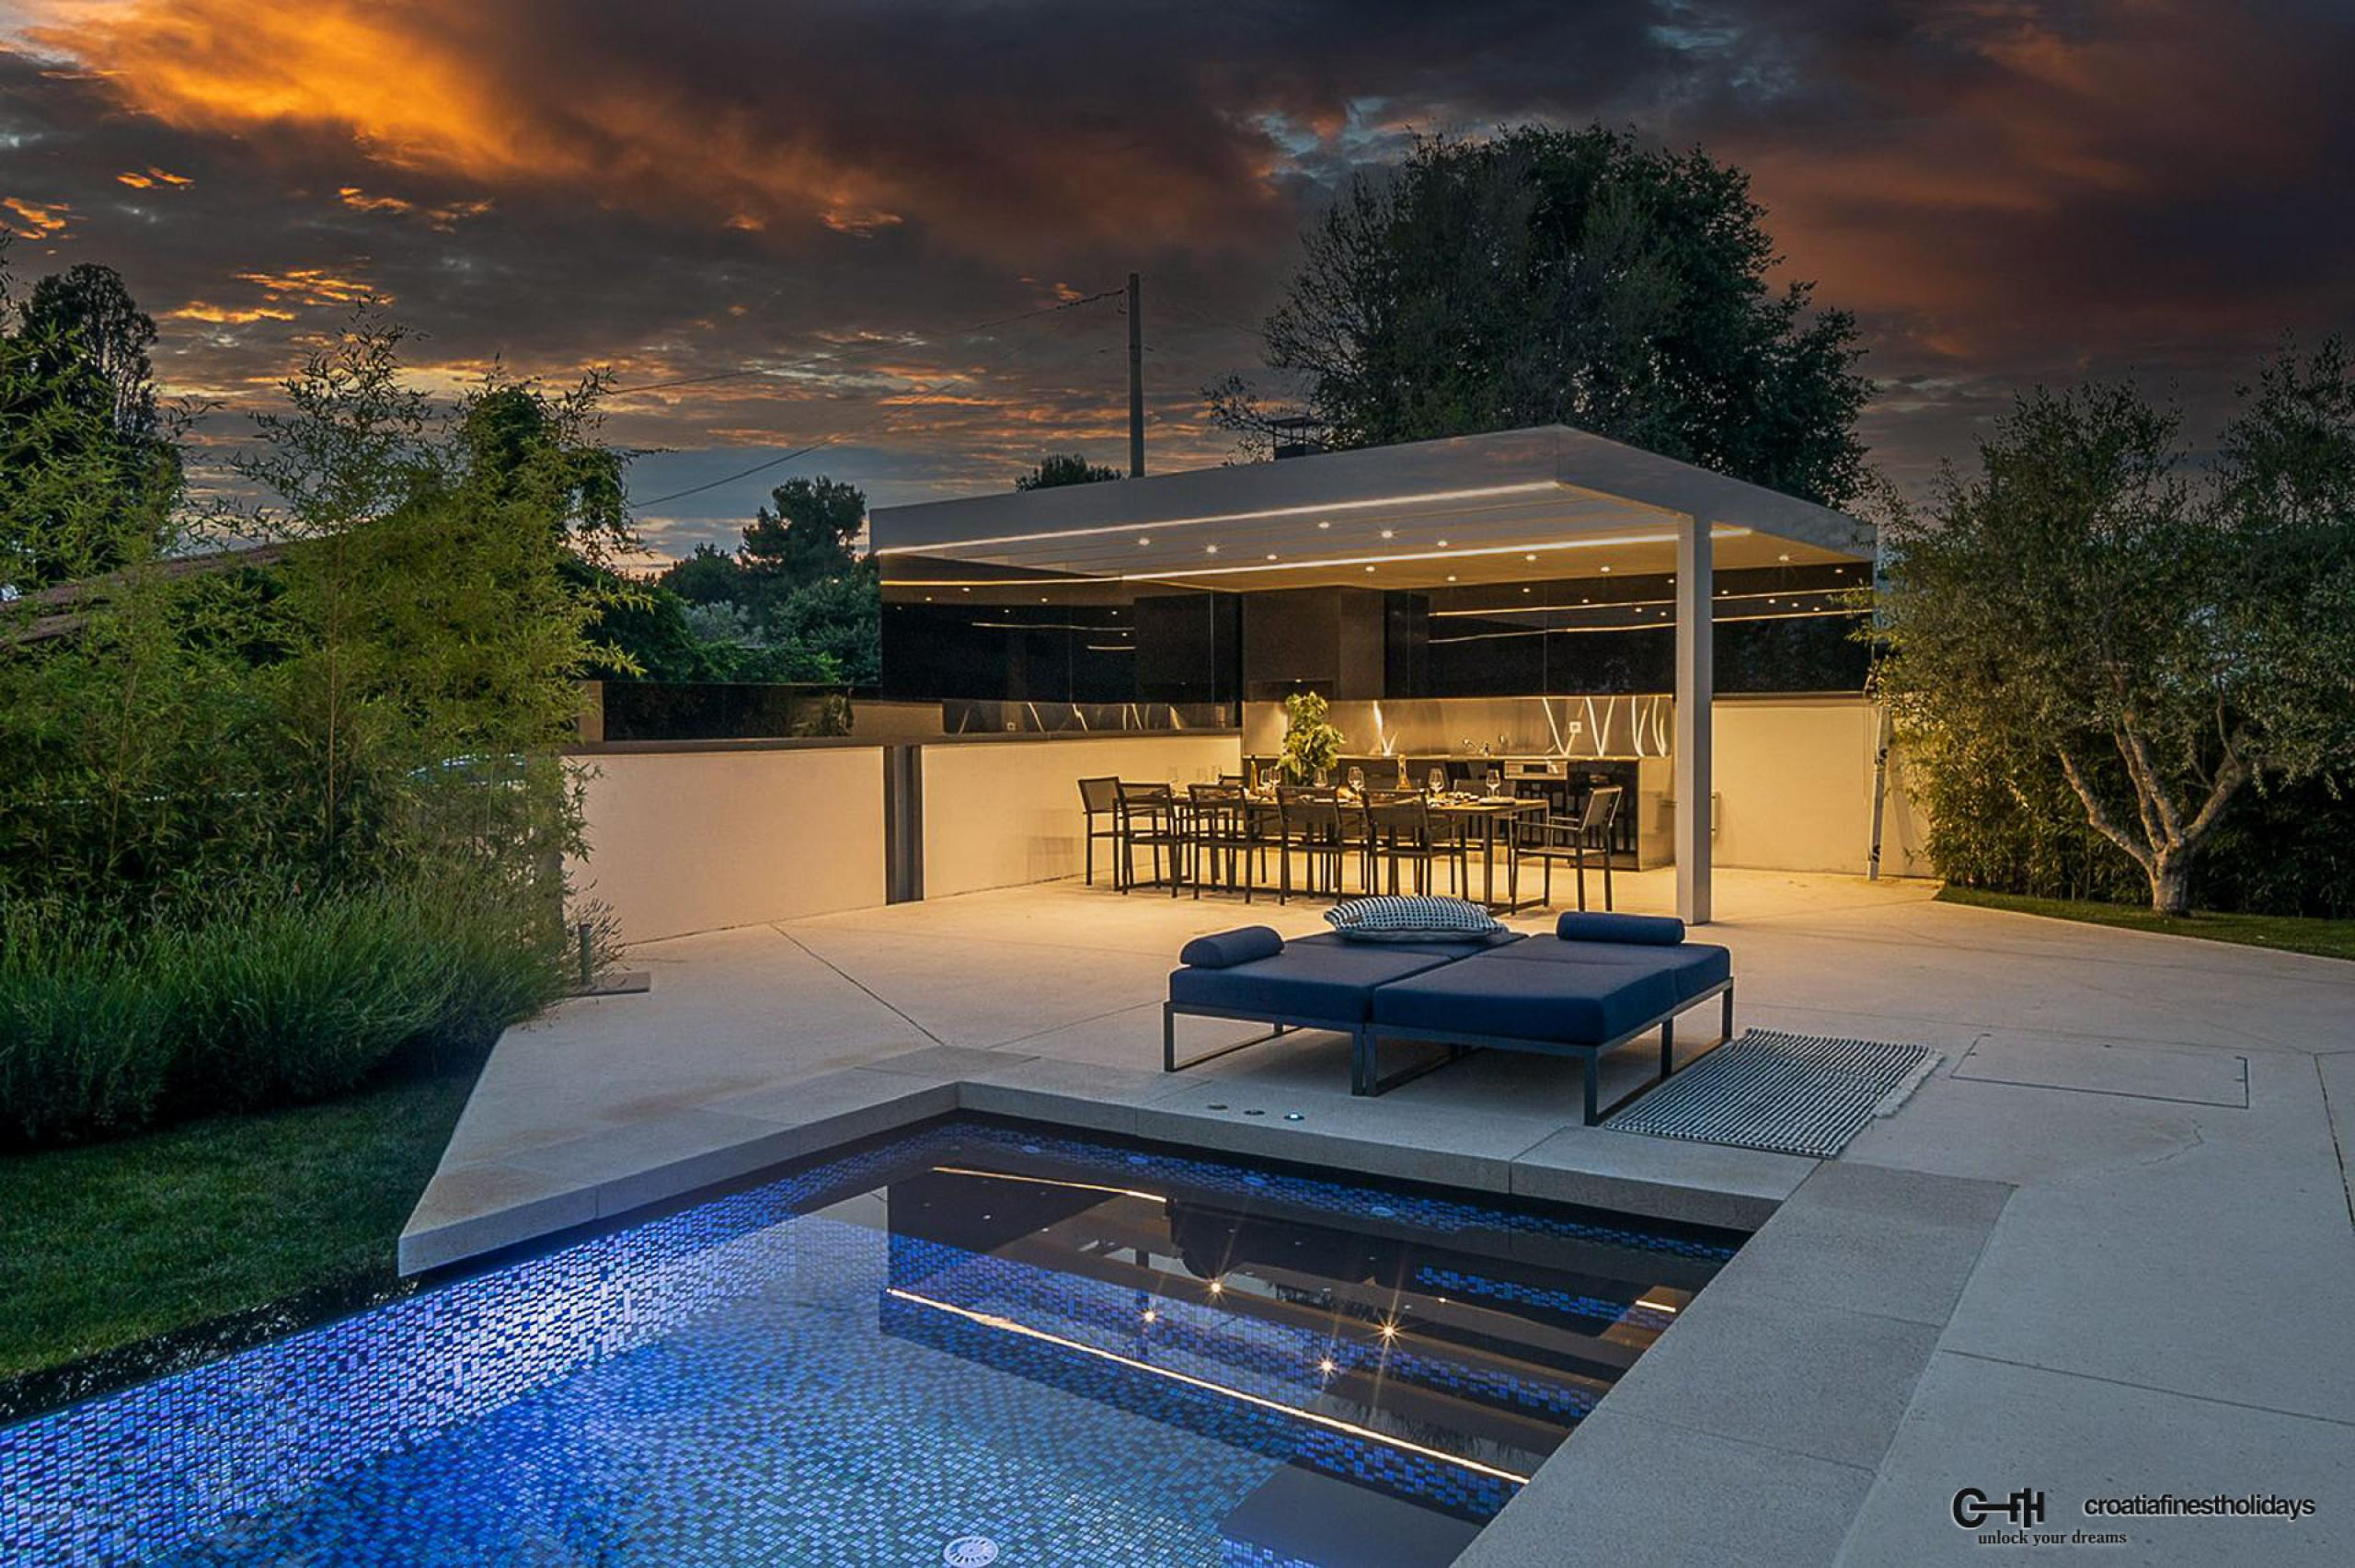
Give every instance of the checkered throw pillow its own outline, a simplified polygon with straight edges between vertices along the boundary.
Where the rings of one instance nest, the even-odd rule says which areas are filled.
[[[1507,929],[1483,908],[1469,901],[1446,896],[1371,896],[1339,903],[1326,912],[1325,918],[1345,940],[1373,942],[1477,941],[1490,939]]]

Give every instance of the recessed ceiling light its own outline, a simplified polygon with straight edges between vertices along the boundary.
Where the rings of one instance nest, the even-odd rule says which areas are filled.
[[[1049,600],[1047,596],[1040,596],[1039,602],[1043,604],[1048,603]]]
[[[1317,526],[1320,530],[1329,530],[1332,525],[1329,520],[1318,521]]]
[[[1275,553],[1269,553],[1266,555],[1266,559],[1272,562],[1278,560],[1280,556]]]
[[[960,591],[970,593],[972,589],[969,586],[960,587]]]
[[[1534,553],[1524,554],[1524,560],[1528,562],[1535,562],[1538,557]]]
[[[1609,574],[1613,569],[1611,566],[1605,565],[1599,568],[1602,573]]]
[[[1380,531],[1380,538],[1386,540],[1395,538],[1395,530],[1385,528]]]
[[[1522,591],[1525,594],[1533,593],[1533,589],[1529,587],[1524,586]]]
[[[1443,549],[1449,547],[1449,541],[1443,538],[1436,541],[1437,547]]]
[[[1136,543],[1141,547],[1145,546],[1150,544],[1150,537],[1142,535],[1137,538]]]
[[[1218,553],[1218,545],[1214,544],[1205,545],[1205,553],[1214,555]]]
[[[934,595],[927,595],[924,597],[925,602],[934,602]]]
[[[1449,575],[1446,579],[1450,584],[1458,580],[1456,575]]]
[[[1368,565],[1363,569],[1368,573],[1373,573],[1377,568],[1372,565]]]
[[[1778,562],[1788,563],[1792,557],[1788,553],[1782,553],[1777,555]]]

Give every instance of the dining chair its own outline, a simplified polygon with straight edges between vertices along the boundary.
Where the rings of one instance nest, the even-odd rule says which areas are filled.
[[[1453,823],[1433,814],[1422,792],[1411,789],[1377,789],[1367,792],[1362,807],[1365,822],[1365,887],[1373,892],[1378,865],[1384,868],[1384,891],[1399,893],[1401,862],[1413,865],[1412,891],[1430,894],[1435,860],[1445,858],[1449,873],[1449,893],[1457,893],[1467,882],[1464,838]]]
[[[1278,784],[1276,792],[1278,806],[1279,900],[1285,903],[1290,896],[1292,850],[1302,850],[1306,863],[1306,891],[1313,894],[1324,887],[1338,896],[1342,878],[1343,836],[1338,791],[1331,786]]]
[[[1136,885],[1135,853],[1140,846],[1151,849],[1154,872],[1151,885],[1167,884],[1173,898],[1178,895],[1179,858],[1185,844],[1173,787],[1166,783],[1134,783],[1123,780],[1116,782],[1121,874],[1120,889],[1124,893]],[[1164,851],[1169,855],[1165,876]]]
[[[1590,851],[1597,854],[1602,869],[1604,910],[1613,910],[1612,864],[1612,832],[1625,791],[1622,785],[1608,784],[1591,787],[1576,817],[1545,817],[1531,820],[1516,840],[1515,855],[1538,858],[1544,864],[1543,901],[1550,906],[1551,866],[1557,860],[1570,861],[1576,868],[1578,909],[1586,909],[1586,860]]]
[[[1251,858],[1257,846],[1252,807],[1239,783],[1191,785],[1186,819],[1189,876],[1197,900],[1206,879],[1229,891],[1239,887],[1247,904],[1254,894]]]
[[[1083,804],[1085,846],[1086,885],[1093,886],[1094,843],[1100,839],[1111,841],[1117,848],[1120,838],[1119,780],[1115,777],[1080,778],[1077,782]],[[1098,817],[1106,818],[1106,826],[1098,827]]]

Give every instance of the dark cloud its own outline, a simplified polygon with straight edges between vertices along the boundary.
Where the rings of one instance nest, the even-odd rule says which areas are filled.
[[[815,464],[864,482],[878,500],[1002,484],[1047,448],[1120,449],[1122,324],[1101,303],[973,333],[954,332],[1146,274],[1156,462],[1215,461],[1193,389],[1257,358],[1249,330],[1279,291],[1301,220],[1355,170],[1394,159],[1410,131],[1467,132],[1525,118],[1626,124],[1749,167],[1793,274],[1864,321],[1882,393],[1866,426],[1879,459],[1916,483],[2024,382],[2130,372],[2177,390],[2199,420],[2285,328],[2316,336],[2355,316],[2355,205],[2336,199],[2355,144],[2343,84],[2355,59],[2355,18],[2338,3],[2237,11],[2179,0],[1685,3],[1273,6],[833,3],[410,0],[154,0],[70,10],[0,4],[0,208],[21,272],[89,258],[119,265],[165,327],[164,373],[187,391],[247,403],[367,290],[427,335],[420,358],[450,383],[491,363],[552,375],[605,363],[627,384],[766,364],[777,373],[623,398],[614,431],[646,448],[638,493],[659,497],[831,436]],[[764,475],[654,509],[665,545],[713,535],[765,490]]]

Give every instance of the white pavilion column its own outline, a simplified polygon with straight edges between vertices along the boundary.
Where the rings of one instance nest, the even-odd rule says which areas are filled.
[[[1713,634],[1712,551],[1709,524],[1700,517],[1684,517],[1678,521],[1674,601],[1676,635],[1673,763],[1673,828],[1677,911],[1688,924],[1706,924],[1711,920]]]

